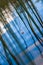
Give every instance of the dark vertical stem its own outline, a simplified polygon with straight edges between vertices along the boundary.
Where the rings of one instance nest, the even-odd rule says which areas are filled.
[[[11,55],[18,65],[19,65],[19,63],[17,59],[10,51],[5,42],[2,38],[1,33],[0,35],[0,39],[3,43],[3,44],[8,50]]]
[[[43,29],[43,23],[41,18],[37,10],[37,9],[33,3],[32,0],[30,0],[30,2],[32,5],[35,11],[38,16],[38,18],[41,20],[39,21]]]

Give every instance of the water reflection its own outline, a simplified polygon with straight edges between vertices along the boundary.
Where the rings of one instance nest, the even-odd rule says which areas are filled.
[[[35,59],[38,55],[41,55],[42,51],[41,43],[40,46],[37,47],[38,44],[36,45],[36,44],[34,44],[36,41],[40,42],[38,40],[36,40],[36,37],[34,36],[35,34],[33,35],[33,31],[35,31],[36,32],[36,34],[38,34],[36,35],[38,39],[40,38],[41,39],[43,33],[42,33],[42,27],[40,25],[38,25],[38,21],[36,22],[36,19],[35,16],[33,15],[34,13],[33,12],[31,13],[31,10],[34,11],[34,9],[32,10],[32,8],[31,9],[29,9],[27,3],[24,4],[27,6],[24,8],[24,9],[22,8],[23,6],[20,6],[19,5],[17,6],[17,4],[13,4],[13,8],[10,6],[10,9],[8,9],[7,8],[4,10],[2,9],[2,12],[4,16],[6,18],[6,20],[3,19],[3,20],[1,20],[1,23],[2,23],[2,21],[3,21],[4,24],[3,25],[3,27],[0,25],[0,27],[2,27],[2,29],[1,28],[2,31],[1,33],[3,32],[3,30],[6,31],[6,34],[3,35],[2,38],[3,38],[3,40],[5,41],[8,47],[8,48],[12,49],[10,52],[7,52],[9,49],[7,49],[7,50],[5,54],[7,53],[8,55],[7,55],[8,56],[8,59],[10,58],[11,59],[11,57],[9,57],[10,54],[11,54],[12,52],[15,53],[13,54],[14,56],[11,55],[13,59],[13,57],[16,55],[17,55],[16,53],[18,53],[19,54],[20,53],[20,56],[17,57],[15,57],[18,58],[18,59],[16,60],[18,62],[20,60],[19,64],[20,63],[20,65],[25,65],[25,63],[27,64],[31,59],[33,60],[33,59]],[[42,18],[43,21],[43,15],[42,14],[43,14],[43,0],[34,0],[34,2],[33,2],[37,9],[40,16]],[[27,47],[29,47],[29,50],[27,50],[26,52],[23,52],[23,55],[21,54],[22,50],[24,50],[27,49]],[[30,20],[28,16],[29,16],[29,13],[31,13],[32,16],[33,18],[30,17]],[[5,26],[5,29],[4,26],[6,24],[5,21],[9,24]],[[31,23],[29,23],[29,20],[32,21],[32,25],[31,25]],[[33,23],[33,21],[36,22],[36,25],[34,25],[35,23]],[[14,8],[14,5],[16,5],[17,7]],[[14,62],[11,63],[16,63],[14,59]],[[36,55],[33,54],[35,53],[36,50]],[[34,27],[34,30],[31,28]],[[34,62],[32,62],[33,64],[32,65],[34,64]],[[29,27],[29,24],[30,24],[30,27]],[[2,43],[1,44],[4,43],[1,41]],[[16,46],[16,49],[15,49],[15,46]],[[0,47],[0,50],[2,51]],[[13,50],[16,50],[13,52]],[[16,65],[16,64],[13,64],[13,65]],[[32,29],[33,31],[30,30]],[[25,8],[27,8],[27,10]],[[8,31],[6,31],[7,29]],[[27,43],[25,44],[25,42]],[[3,45],[4,47],[6,47]],[[41,47],[40,49],[39,47]],[[29,52],[29,50],[31,51]],[[17,52],[15,52],[15,51],[17,51]],[[37,25],[38,25],[38,28]],[[13,61],[13,60],[10,60]],[[10,12],[10,11],[12,11]],[[28,14],[27,13],[28,12]],[[13,19],[15,19],[13,20]],[[8,28],[6,29],[6,28]],[[37,36],[37,35],[39,35]],[[39,36],[39,38],[38,37]],[[21,39],[19,40],[19,39]],[[12,44],[10,45],[10,44]],[[14,46],[12,47],[12,46]],[[39,53],[39,52],[41,52]],[[18,60],[18,59],[20,59]],[[13,1],[13,0],[12,0]],[[18,3],[18,2],[17,2]],[[25,11],[26,10],[26,11]],[[27,15],[28,15],[28,16]],[[3,17],[2,17],[3,18]],[[40,18],[39,18],[40,19]],[[4,20],[4,21],[3,21]],[[27,22],[28,22],[28,23]],[[32,26],[32,27],[31,26]],[[8,29],[9,29],[9,30]],[[29,31],[30,31],[30,32]],[[9,45],[8,44],[9,44]],[[11,48],[10,48],[11,47]],[[13,49],[12,49],[13,48]],[[34,48],[34,49],[33,49]],[[18,50],[18,51],[17,50]],[[11,52],[11,53],[10,53]],[[27,52],[27,53],[26,53]],[[33,53],[34,52],[34,53]],[[21,55],[22,55],[22,56]],[[26,61],[26,62],[25,62]],[[8,65],[8,64],[7,64]],[[30,64],[29,65],[30,65]]]

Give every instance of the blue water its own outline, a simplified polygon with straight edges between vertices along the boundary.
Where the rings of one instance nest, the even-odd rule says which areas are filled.
[[[23,20],[26,24],[29,29],[29,31],[27,29],[21,19],[19,18],[19,16],[14,19],[14,21],[12,21],[8,24],[5,27],[7,26],[8,27],[10,26],[9,30],[6,33],[2,35],[3,40],[5,41],[8,47],[12,53],[13,52],[14,55],[17,56],[18,54],[22,53],[24,50],[26,50],[26,46],[27,46],[27,48],[31,46],[34,44],[34,40],[33,40],[31,35],[32,34],[36,42],[37,40],[33,34],[28,24],[26,18],[24,17],[23,13],[20,14],[22,16]],[[29,55],[30,58],[33,60],[41,54],[39,52],[36,46],[36,47],[27,52],[27,55]],[[5,53],[3,49],[2,42],[0,41],[0,51],[3,55],[2,56],[0,56],[0,60],[2,60],[0,61],[0,64],[2,64],[2,65],[9,65],[9,63],[7,62],[7,60],[4,58],[5,57]],[[39,12],[40,16],[42,18],[42,21],[43,21],[43,1],[42,0],[38,2],[34,2],[36,7],[38,9],[38,12]],[[21,56],[21,59],[25,62],[25,64],[28,64],[31,61],[27,59],[27,57],[25,56],[25,54]],[[33,26],[35,31],[40,37],[41,38],[42,37],[37,28],[34,26],[34,24],[32,23]],[[11,62],[12,61],[12,65],[17,65],[14,59],[10,56],[10,54],[7,55],[9,56]],[[38,22],[33,14],[31,14],[36,22],[37,21],[36,23],[37,23],[37,25],[38,25],[43,33],[43,29],[41,27],[39,23],[37,23]],[[39,46],[42,51],[43,52],[42,48],[41,47],[40,45]],[[30,30],[31,34],[29,33]],[[15,40],[16,37],[17,41]],[[20,61],[21,62],[21,65],[22,65],[22,62]],[[20,43],[17,43],[17,41]],[[32,13],[31,11],[30,13]],[[18,52],[16,53],[16,51]],[[26,45],[25,42],[26,42]],[[35,55],[34,55],[35,52]],[[14,31],[12,32],[12,31]],[[15,36],[17,36],[15,37]],[[22,38],[23,37],[23,39]],[[23,40],[23,39],[25,39]],[[24,49],[22,50],[22,49]],[[3,56],[4,55],[4,57]],[[18,58],[19,59],[19,57]],[[29,10],[29,9],[28,9]],[[15,23],[16,22],[16,23]],[[10,32],[11,32],[11,33]],[[43,42],[42,43],[43,43]]]

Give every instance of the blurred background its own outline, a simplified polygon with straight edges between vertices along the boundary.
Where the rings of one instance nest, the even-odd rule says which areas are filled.
[[[39,65],[37,64],[42,65],[43,65],[43,0],[0,0],[0,65]]]

